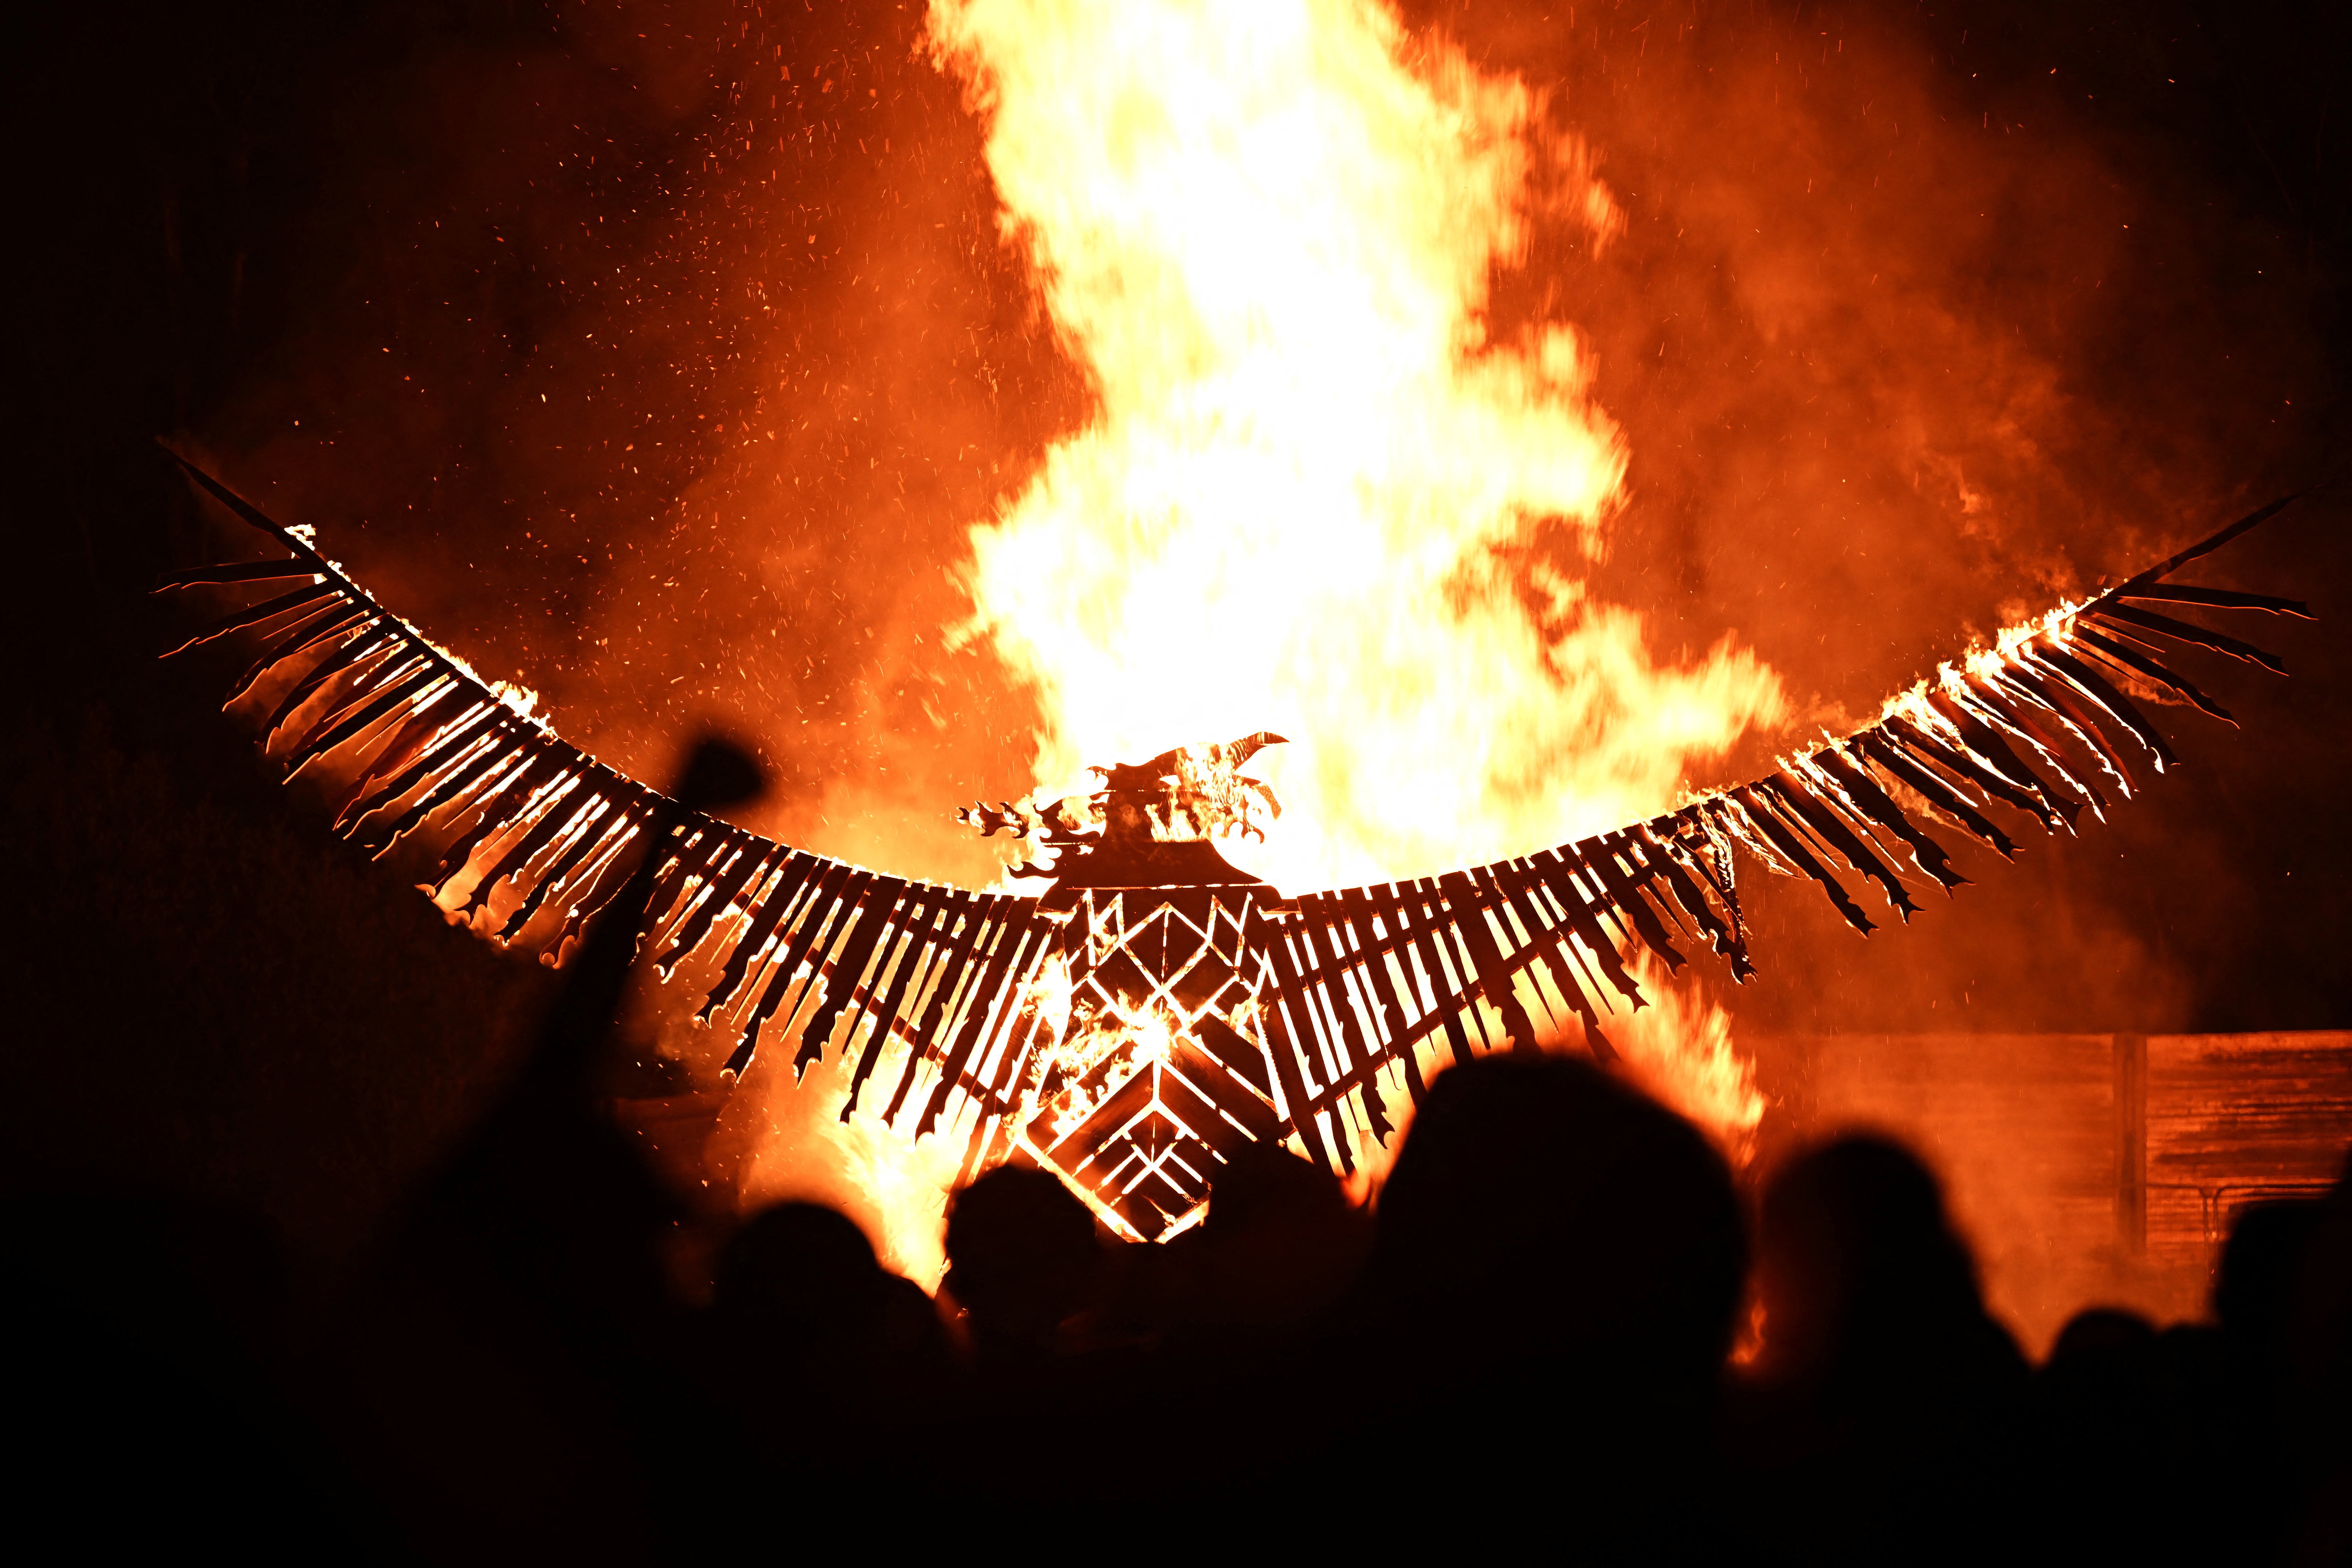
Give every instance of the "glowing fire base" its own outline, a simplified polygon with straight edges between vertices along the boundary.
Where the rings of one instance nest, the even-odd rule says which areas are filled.
[[[1119,1229],[1150,1240],[1182,1228],[1200,1215],[1220,1163],[1244,1141],[1279,1142],[1283,1121],[1263,1022],[1267,964],[1256,931],[1276,892],[1262,885],[1207,888],[1089,888],[1077,890],[1065,938],[1069,989],[1068,1023],[1045,1058],[1036,1091],[1037,1111],[1016,1140],[1019,1150],[1061,1174]]]

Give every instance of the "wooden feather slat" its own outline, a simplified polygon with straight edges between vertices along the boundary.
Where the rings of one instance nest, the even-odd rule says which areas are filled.
[[[549,843],[545,863],[531,878],[522,901],[506,917],[499,939],[509,946],[518,940],[559,885],[564,870],[591,851],[611,827],[617,812],[611,797],[592,791],[566,814],[566,821]]]
[[[923,1063],[936,1059],[972,986],[971,983],[976,975],[975,953],[985,953],[985,943],[1000,936],[1011,900],[1002,895],[980,895],[974,899],[942,960],[940,978],[933,987],[914,1032],[911,1047],[883,1119],[894,1125]]]
[[[524,905],[510,919],[503,939],[512,942],[541,905],[591,893],[603,868],[655,816],[657,799],[639,795],[606,801],[607,809],[584,830],[543,870]],[[565,918],[540,948],[543,955],[558,948],[572,930],[578,905],[565,908]]]
[[[2014,861],[2017,847],[2000,827],[1979,813],[1959,789],[1906,751],[1904,738],[1885,726],[1874,726],[1851,736],[1850,742],[1860,754],[1918,795],[1935,808],[1990,846],[2004,858]]]
[[[347,834],[363,816],[403,795],[421,782],[437,764],[435,754],[486,718],[495,704],[476,700],[469,702],[459,691],[415,712],[345,793],[338,805],[333,828]]]
[[[290,745],[285,761],[288,781],[300,775],[310,764],[390,719],[436,688],[446,688],[446,678],[420,658],[396,656],[356,682],[352,689],[337,698]]]
[[[1530,876],[1529,887],[1552,905],[1557,918],[1576,934],[1613,987],[1622,995],[1641,1005],[1641,990],[1622,963],[1616,943],[1601,928],[1594,907],[1577,882],[1576,874],[1583,868],[1581,847],[1566,846],[1526,858],[1524,863]]]
[[[339,677],[363,668],[369,662],[385,658],[405,650],[404,641],[388,632],[380,621],[364,631],[350,636],[310,668],[303,678],[294,683],[259,725],[266,750],[291,716]]]
[[[288,592],[225,617],[175,646],[160,657],[168,658],[242,630],[257,627],[288,614],[342,600],[341,590],[331,584],[315,583]]]
[[[1633,932],[1675,973],[1685,965],[1688,960],[1675,947],[1667,931],[1620,862],[1619,856],[1624,840],[1622,833],[1601,836],[1591,841],[1587,862],[1598,877],[1612,905],[1631,922]]]
[[[979,1104],[982,1115],[1013,1109],[1015,1093],[1033,1051],[1053,1037],[1053,1030],[1038,1000],[1036,984],[1056,945],[1052,930],[1037,929],[1027,952],[1015,965],[1005,980],[1004,1009],[996,1026],[982,1038],[966,1068],[957,1075],[957,1087]]]
[[[868,1018],[882,1003],[885,984],[894,975],[894,963],[923,923],[938,900],[939,889],[929,883],[909,882],[876,938],[869,974],[852,990],[845,1014],[845,1045],[855,1041],[861,1022]],[[886,1028],[891,1019],[878,1020]]]
[[[1678,845],[1672,831],[1661,831],[1661,823],[1642,824],[1634,830],[1644,845],[1650,861],[1668,892],[1695,928],[1706,936],[1713,952],[1734,960],[1735,976],[1739,969],[1736,954],[1744,955],[1744,949],[1732,927],[1707,895],[1706,879],[1685,858],[1689,852]]]
[[[1260,994],[1265,1034],[1285,1112],[1309,1161],[1328,1169],[1333,1163],[1314,1115],[1305,1079],[1305,1046],[1298,1037],[1305,1005],[1293,960],[1271,923],[1253,908],[1245,931],[1249,945],[1262,954],[1266,982]]]
[[[164,578],[152,592],[158,594],[199,585],[225,585],[305,577],[318,580],[318,574],[306,564],[295,558],[213,564],[192,568]]]
[[[765,988],[746,1017],[740,1041],[724,1069],[740,1077],[754,1058],[761,1027],[793,990],[804,965],[812,974],[824,950],[821,945],[843,905],[845,895],[854,896],[856,868],[842,862],[830,862],[798,911],[793,933],[763,972]],[[782,1027],[789,1031],[789,1017]]]
[[[1934,739],[1954,755],[1979,785],[2042,818],[2047,827],[2073,829],[2082,804],[2041,776],[2009,746],[1982,716],[1965,706],[1951,692],[1931,688],[1924,696],[1927,707],[1952,727],[1955,739],[1935,731]]]
[[[1324,993],[1352,1068],[1377,1061],[1383,1055],[1380,1041],[1367,1034],[1358,1015],[1358,1003],[1351,992],[1351,973],[1358,968],[1350,939],[1352,932],[1338,900],[1326,894],[1299,900],[1309,941],[1320,942],[1323,952],[1317,954],[1319,986]],[[1391,1127],[1375,1074],[1362,1079],[1362,1100],[1367,1118],[1376,1136],[1385,1140]]]
[[[1881,732],[1899,742],[1909,755],[1931,762],[1997,800],[2032,816],[2052,830],[2064,826],[2064,819],[2037,794],[2012,782],[1965,746],[1949,742],[1916,721],[1900,715],[1888,718],[1880,727]]]
[[[660,807],[667,804],[660,796],[648,795],[631,806],[632,825],[598,857],[598,864],[582,875],[578,896],[570,900],[562,927],[551,939],[543,961],[556,963],[566,944],[583,937],[587,923],[628,886],[634,873],[634,865],[640,855],[666,853],[659,846],[646,843],[646,835],[659,831]]]
[[[1749,824],[1803,874],[1821,885],[1840,914],[1858,931],[1865,935],[1875,927],[1838,880],[1810,852],[1791,826],[1780,819],[1765,796],[1750,786],[1742,786],[1731,792],[1730,800],[1735,808],[1743,813]]]
[[[2088,800],[2095,810],[2101,814],[2113,804],[2091,774],[2075,761],[2046,724],[2040,721],[2022,700],[2000,690],[1983,678],[1970,674],[1949,694],[1956,703],[2026,746],[2034,759],[2025,765],[2039,777],[2042,772],[2051,773],[2064,788]]]
[[[2179,760],[2162,733],[2156,730],[2144,714],[2095,667],[2095,658],[2079,656],[2055,636],[2044,635],[2021,650],[2027,667],[2045,677],[2052,685],[2063,688],[2127,732],[2151,755],[2158,773],[2177,764]]]
[[[1906,923],[1918,908],[1892,869],[1818,797],[1800,781],[1783,770],[1753,787],[1768,798],[1785,819],[1794,818],[1811,829],[1853,870],[1877,884],[1889,903]]]
[[[2118,603],[2108,603],[2085,612],[2085,617],[2111,629],[2117,629],[2117,624],[2220,652],[2242,661],[2253,663],[2283,677],[2288,673],[2282,660],[2252,644],[2171,617]]]
[[[517,733],[511,726],[496,721],[473,744],[460,750],[457,758],[403,812],[374,829],[353,836],[379,858],[404,837],[418,829],[445,806],[466,800],[472,791],[530,758],[530,738]]]
[[[445,843],[432,875],[437,897],[456,877],[463,872],[478,848],[501,837],[539,804],[547,789],[565,777],[566,756],[557,747],[526,746],[520,748],[513,766],[484,778],[451,801],[455,808],[447,824],[454,836]],[[470,827],[457,828],[468,814],[475,814]]]
[[[930,889],[929,904],[922,919],[908,922],[896,968],[892,971],[888,988],[874,1009],[875,1026],[870,1029],[839,1117],[846,1122],[855,1109],[866,1081],[878,1064],[888,1038],[900,1023],[901,1009],[920,1001],[921,992],[916,983],[921,978],[936,948],[942,943],[967,896],[954,889]]]
[[[1360,973],[1367,978],[1378,1006],[1374,1015],[1383,1034],[1383,1048],[1399,1057],[1410,1098],[1417,1107],[1427,1091],[1412,1050],[1396,1048],[1409,1023],[1410,1015],[1396,988],[1386,954],[1394,942],[1381,940],[1375,922],[1381,920],[1381,910],[1364,888],[1343,889],[1336,897],[1360,940]]]
[[[1906,845],[1917,868],[1948,891],[1969,881],[1952,867],[1948,854],[1935,839],[1911,822],[1907,815],[1860,766],[1838,748],[1826,748],[1805,758],[1802,764],[1822,776],[1827,785],[1842,791],[1846,805]]]
[[[1047,928],[1025,911],[1015,912],[1004,923],[1004,932],[995,944],[950,1049],[940,1058],[940,1073],[918,1121],[914,1135],[919,1139],[932,1131],[961,1074],[986,1032],[1009,1021],[999,1015],[1008,1013],[1015,998],[1007,982],[1034,944],[1042,957],[1041,937]]]
[[[2236,727],[2236,721],[2231,712],[2202,692],[2189,678],[2176,673],[2158,660],[2126,645],[2123,641],[2077,622],[2070,638],[2077,650],[2095,655],[2120,668],[2133,672],[2168,689],[2209,715]]]
[[[1433,1014],[1445,1036],[1451,1058],[1457,1066],[1471,1060],[1473,1053],[1468,1037],[1461,1023],[1462,990],[1453,983],[1436,941],[1436,921],[1427,914],[1426,901],[1411,883],[1394,884],[1399,897],[1391,914],[1402,938],[1422,971],[1424,1010]],[[1414,971],[1409,963],[1404,968],[1409,977]]]
[[[2127,585],[2112,593],[2110,599],[2177,604],[2227,610],[2247,610],[2283,615],[2305,619],[2315,619],[2306,602],[2265,595],[2165,584],[2151,584],[2137,586]]]
[[[2043,722],[2058,724],[2089,754],[2126,798],[2136,787],[2127,759],[2099,721],[2096,709],[2045,668],[2022,658],[1987,679],[1991,685],[2021,704],[2028,704],[2044,716]]]
[[[665,935],[692,905],[692,895],[741,847],[747,837],[730,825],[705,817],[691,817],[678,824],[659,849],[653,887],[640,916],[639,954],[658,950]]]
[[[836,1023],[850,1004],[852,993],[860,984],[884,931],[912,890],[912,885],[896,878],[877,877],[867,889],[860,915],[851,928],[836,962],[836,972],[820,1004],[813,1010],[803,1033],[794,1066],[796,1077],[819,1059]]]
[[[1448,900],[1454,927],[1467,945],[1470,966],[1480,990],[1502,1017],[1506,1033],[1520,1054],[1533,1054],[1538,1050],[1535,1027],[1517,994],[1488,918],[1481,890],[1465,871],[1454,871],[1437,879],[1437,885]]]
[[[803,851],[793,850],[782,865],[775,868],[759,891],[753,913],[734,941],[726,964],[698,1012],[698,1020],[707,1022],[713,1014],[731,1005],[779,931],[789,931],[797,903],[806,892],[826,862]]]
[[[716,921],[757,878],[762,878],[784,855],[782,847],[746,835],[749,841],[740,853],[705,884],[693,909],[679,921],[652,962],[657,973],[666,982],[677,966],[700,947]]]
[[[221,705],[224,711],[235,706],[268,676],[288,661],[299,658],[321,644],[366,626],[380,616],[367,608],[354,606],[341,595],[331,595],[275,632],[243,674],[231,685]]]
[[[528,805],[501,819],[502,831],[515,834],[472,889],[459,912],[466,915],[488,907],[499,886],[511,880],[519,882],[530,864],[572,820],[583,805],[584,792],[582,774],[568,768],[553,776]]]

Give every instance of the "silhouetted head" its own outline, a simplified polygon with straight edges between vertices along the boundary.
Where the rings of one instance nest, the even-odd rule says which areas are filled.
[[[1868,1378],[1874,1372],[1904,1362],[1943,1362],[1989,1331],[1969,1252],[1949,1225],[1937,1181],[1916,1157],[1895,1142],[1872,1136],[1847,1136],[1806,1152],[1778,1172],[1766,1189],[1761,1210],[1758,1287],[1765,1311],[1764,1368],[1778,1376],[1799,1380]]]
[[[2236,1218],[2220,1258],[2212,1298],[2214,1312],[2225,1332],[2259,1356],[2271,1356],[2286,1331],[2289,1310],[2304,1259],[2320,1228],[2325,1208],[2317,1200],[2286,1200],[2250,1204]]]
[[[2144,1315],[2125,1309],[2098,1307],[2082,1310],[2067,1321],[2053,1344],[2047,1364],[2053,1372],[2069,1368],[2099,1366],[2144,1355],[2158,1339],[2155,1328]]]
[[[1713,1385],[1730,1340],[1744,1261],[1744,1240],[1734,1191],[1724,1162],[1690,1124],[1602,1071],[1573,1059],[1487,1057],[1447,1070],[1422,1105],[1379,1202],[1376,1285],[1391,1309],[1412,1321],[1442,1375],[1472,1378],[1616,1377],[1667,1401]]]
[[[887,1281],[863,1231],[845,1215],[823,1205],[798,1202],[775,1205],[757,1214],[729,1242],[717,1261],[711,1312],[723,1341],[747,1350],[754,1341],[813,1348],[816,1341],[835,1340],[866,1324],[877,1311]]]
[[[987,1173],[954,1194],[945,1238],[950,1270],[943,1283],[967,1312],[977,1340],[1041,1345],[1050,1341],[1057,1325],[1085,1307],[1101,1258],[1092,1214],[1056,1177],[1041,1170],[1007,1165]]]
[[[1199,1228],[1176,1239],[1171,1253],[1184,1258],[1177,1274],[1189,1296],[1178,1314],[1192,1328],[1213,1333],[1287,1332],[1318,1319],[1357,1280],[1370,1247],[1369,1212],[1351,1205],[1341,1184],[1328,1170],[1272,1142],[1236,1143],[1214,1167],[1206,1216]]]
[[[1268,1142],[1240,1143],[1215,1170],[1203,1231],[1213,1236],[1234,1235],[1269,1226],[1342,1219],[1350,1209],[1340,1184],[1327,1169]]]

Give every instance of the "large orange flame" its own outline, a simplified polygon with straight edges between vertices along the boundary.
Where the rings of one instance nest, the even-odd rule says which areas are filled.
[[[1445,42],[1414,38],[1375,0],[935,1],[929,26],[935,58],[970,83],[1009,238],[1026,248],[1064,344],[1092,378],[1097,408],[1001,513],[971,529],[970,639],[985,641],[1037,689],[1036,784],[1079,791],[1085,763],[1143,760],[1176,744],[1270,728],[1292,739],[1257,760],[1286,807],[1262,845],[1232,845],[1232,858],[1292,889],[1411,875],[1564,841],[1671,806],[1690,769],[1786,713],[1778,676],[1728,637],[1695,663],[1654,659],[1638,614],[1591,598],[1580,576],[1624,499],[1625,442],[1589,395],[1593,363],[1567,321],[1493,342],[1485,322],[1492,278],[1522,259],[1536,225],[1562,225],[1600,247],[1623,223],[1580,140],[1549,127],[1543,96],[1515,78],[1484,75]],[[867,1218],[885,1252],[933,1278],[947,1166],[856,1121],[804,1129],[797,1154],[766,1148],[749,1190],[771,1195],[828,1166],[824,1188]],[[1762,1109],[1717,1005],[1668,994],[1624,1033],[1628,1071],[1740,1154]],[[1150,1020],[1129,1020],[1087,1047],[1147,1048]],[[1368,1173],[1394,1150],[1362,1150]]]
[[[1534,222],[1573,222],[1598,246],[1621,221],[1577,140],[1542,131],[1540,98],[1518,79],[1481,75],[1448,45],[1415,42],[1371,0],[1080,5],[1033,0],[939,0],[930,16],[934,49],[971,80],[1008,231],[1030,250],[1055,322],[1098,389],[1098,410],[999,517],[973,530],[973,626],[1039,689],[1038,783],[1063,788],[1086,763],[1150,756],[1175,742],[1272,727],[1294,741],[1265,764],[1287,809],[1266,846],[1236,857],[1290,888],[1381,879],[1560,841],[1670,805],[1686,769],[1783,710],[1774,673],[1728,642],[1692,665],[1654,661],[1634,613],[1592,601],[1572,569],[1600,546],[1625,474],[1622,438],[1587,396],[1591,365],[1566,322],[1495,343],[1483,324],[1491,274],[1521,258]]]

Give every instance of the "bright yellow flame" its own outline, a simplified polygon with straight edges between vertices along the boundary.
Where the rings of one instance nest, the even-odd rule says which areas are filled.
[[[1735,1165],[1745,1165],[1753,1155],[1755,1136],[1766,1106],[1750,1065],[1734,1047],[1728,1012],[1703,994],[1695,979],[1677,987],[1651,955],[1643,951],[1628,963],[1653,1005],[1608,1023],[1608,1037],[1622,1057],[1622,1070],[1658,1100],[1704,1130]]]
[[[1483,76],[1449,46],[1409,39],[1392,14],[1370,0],[936,0],[933,47],[972,82],[1008,230],[1028,247],[1064,340],[1095,378],[1100,407],[997,520],[974,530],[973,626],[1040,689],[1039,783],[1063,788],[1087,762],[1139,761],[1171,745],[1273,728],[1294,741],[1260,760],[1286,809],[1269,843],[1234,856],[1293,889],[1392,877],[1562,841],[1671,805],[1686,766],[1783,712],[1777,678],[1727,641],[1691,666],[1654,664],[1632,611],[1590,601],[1580,582],[1527,558],[1546,519],[1595,550],[1626,469],[1621,435],[1587,397],[1591,368],[1569,325],[1548,323],[1510,342],[1490,342],[1484,318],[1491,271],[1523,257],[1538,184],[1569,188],[1566,208],[1599,244],[1620,221],[1575,140],[1540,133],[1538,97],[1517,79]]]

